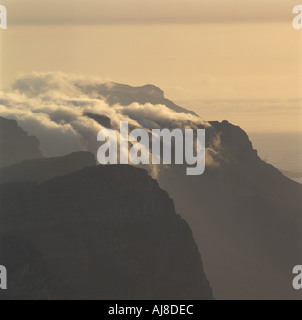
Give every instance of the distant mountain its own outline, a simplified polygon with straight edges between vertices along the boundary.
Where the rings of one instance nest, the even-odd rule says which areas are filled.
[[[23,161],[23,162],[6,167],[0,169],[0,184],[12,182],[42,182],[58,176],[63,176],[86,167],[96,165],[96,160],[93,154],[89,152],[77,152],[62,157],[28,160]]]
[[[19,127],[16,121],[6,119],[0,116],[0,167],[6,166],[23,161],[29,159],[41,158],[43,157],[39,147],[39,141],[34,137],[29,136],[24,130]]]
[[[215,299],[284,299],[301,298],[301,294],[292,289],[292,267],[301,263],[302,259],[302,185],[290,180],[272,166],[262,161],[258,156],[247,135],[242,129],[224,121],[211,123],[220,139],[220,143],[217,150],[219,154],[217,160],[219,165],[208,166],[204,175],[200,176],[186,176],[184,167],[175,166],[162,168],[158,179],[160,184],[170,195],[174,199],[177,211],[186,219],[191,227],[203,258],[206,272],[213,288]]]
[[[166,99],[163,91],[159,88],[153,85],[147,85],[139,87],[134,87],[127,85],[114,83],[96,84],[92,84],[78,83],[76,86],[80,88],[85,93],[96,98],[105,98],[106,102],[111,105],[118,104],[125,106],[127,106],[135,102],[142,104],[149,103],[155,105],[159,104],[164,105],[170,109],[175,111],[179,113],[186,113],[195,114],[194,112],[190,111],[179,106],[170,100]]]
[[[99,124],[106,128],[111,128],[111,119],[108,117],[104,115],[95,114],[93,113],[85,113],[84,115],[89,118],[93,119],[94,120]]]
[[[226,121],[221,122],[213,121],[207,129],[207,145],[213,148],[214,165],[208,164],[204,175],[195,177],[186,176],[184,166],[163,166],[157,172],[157,178],[162,188],[168,192],[175,202],[177,210],[189,224],[193,231],[205,264],[206,272],[213,287],[215,297],[225,299],[286,299],[299,298],[299,294],[292,289],[292,267],[302,262],[302,186],[287,178],[277,169],[261,160],[253,146],[247,134],[239,127],[233,125]]]
[[[0,291],[1,299],[195,299],[213,299],[212,292],[204,273],[200,256],[189,226],[175,212],[173,202],[164,191],[160,189],[156,181],[150,178],[145,170],[132,168],[131,166],[108,166],[90,167],[63,177],[55,178],[41,184],[31,183],[13,183],[0,185],[0,221],[0,260],[8,269],[10,286],[7,291]]]

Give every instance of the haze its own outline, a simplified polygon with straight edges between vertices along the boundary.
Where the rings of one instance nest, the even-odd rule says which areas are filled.
[[[7,6],[11,16],[11,23],[27,23],[31,24],[40,23],[44,24],[49,23],[107,23],[134,22],[138,23],[175,22],[226,22],[260,20],[270,21],[279,20],[286,20],[290,17],[293,6],[297,4],[296,0],[197,0],[114,0],[26,0],[2,0],[2,3]]]
[[[292,29],[292,8],[298,1],[284,0],[172,0],[79,0],[75,1],[69,0],[4,0],[0,2],[8,7],[8,30],[0,31],[1,43],[1,89],[8,90],[16,77],[21,74],[36,71],[46,72],[59,70],[63,72],[94,75],[117,82],[133,85],[155,84],[164,90],[167,97],[179,104],[198,113],[205,120],[221,120],[226,119],[240,126],[249,133],[301,133],[302,80],[302,32]]]

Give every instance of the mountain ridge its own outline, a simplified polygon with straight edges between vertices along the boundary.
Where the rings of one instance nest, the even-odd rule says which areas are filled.
[[[39,143],[38,139],[34,136],[30,136],[18,125],[17,121],[4,118],[0,116],[0,167],[8,166],[8,165],[20,162],[24,160],[38,158],[42,158],[43,156],[40,150]]]
[[[59,157],[38,159],[28,160],[24,160],[23,162],[0,168],[0,184],[12,182],[24,182],[28,181],[35,182],[42,182],[58,176],[63,176],[75,171],[91,166],[96,165],[96,159],[92,153],[82,151],[84,152],[75,152],[65,156]]]
[[[168,192],[175,202],[176,210],[182,215],[192,228],[195,239],[203,256],[206,272],[213,288],[214,296],[219,299],[299,299],[299,294],[292,287],[292,269],[302,258],[301,250],[302,206],[301,200],[302,194],[302,185],[287,178],[277,169],[261,160],[245,132],[240,127],[224,122],[211,122],[219,139],[215,165],[207,167],[204,175],[199,177],[185,177],[185,168],[174,166],[164,168],[159,172],[158,179],[161,187]]]
[[[124,84],[122,84],[111,82],[113,83],[96,84],[94,85],[82,83],[78,83],[75,85],[87,94],[95,96],[99,98],[105,98],[107,102],[111,105],[119,104],[126,106],[136,102],[142,104],[150,103],[156,105],[164,105],[170,109],[178,113],[188,113],[196,116],[196,113],[192,111],[188,110],[177,105],[172,101],[166,98],[163,90],[156,86],[150,84],[136,87]]]
[[[212,291],[205,276],[199,252],[187,223],[176,214],[173,202],[165,191],[159,188],[158,183],[144,170],[125,165],[99,166],[88,167],[61,177],[57,177],[40,184],[25,182],[4,184],[0,185],[1,224],[0,229],[0,258],[9,270],[11,286],[8,291],[1,294],[3,299],[120,299],[127,300],[138,299],[142,300],[149,299],[213,299]]]

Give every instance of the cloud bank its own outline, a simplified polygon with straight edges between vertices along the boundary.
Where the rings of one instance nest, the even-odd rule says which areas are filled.
[[[108,103],[108,97],[103,97],[102,92],[98,92],[98,88],[105,87],[109,95],[120,94],[114,89],[117,85],[111,82],[105,84],[102,79],[91,77],[84,77],[72,74],[67,74],[60,72],[53,73],[33,73],[23,76],[15,81],[10,92],[0,92],[0,115],[5,118],[17,120],[18,124],[31,135],[35,136],[40,140],[42,153],[47,157],[59,156],[78,151],[91,151],[95,154],[100,145],[97,141],[97,134],[104,126],[86,114],[104,115],[111,119],[111,127],[119,133],[120,121],[128,121],[130,126],[134,128],[154,129],[167,128],[186,128],[209,127],[207,123],[202,121],[199,117],[189,113],[179,113],[161,104],[155,105],[150,103],[140,104],[135,102],[128,105],[112,104]],[[124,91],[133,91],[133,87],[125,86]],[[157,88],[150,86],[151,93]],[[214,151],[208,150],[211,155]]]

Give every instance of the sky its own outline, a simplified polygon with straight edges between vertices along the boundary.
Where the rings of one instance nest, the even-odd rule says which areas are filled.
[[[302,132],[301,114],[302,106],[302,32],[292,29],[292,9],[298,0],[121,0],[1,0],[1,4],[6,5],[8,12],[8,30],[0,30],[1,52],[1,78],[0,89],[9,90],[15,79],[24,73],[58,71],[87,75],[94,75],[107,80],[134,85],[155,84],[163,89],[167,97],[186,107],[195,111],[206,120],[227,119],[241,126],[248,132]]]
[[[94,23],[118,23],[122,22],[133,23],[153,23],[172,22],[176,23],[209,22],[260,21],[286,21],[290,17],[293,6],[297,4],[297,0],[2,0],[1,3],[7,6],[11,16],[10,19],[12,23],[24,24],[25,23],[33,24],[38,23],[81,23],[85,22]]]

